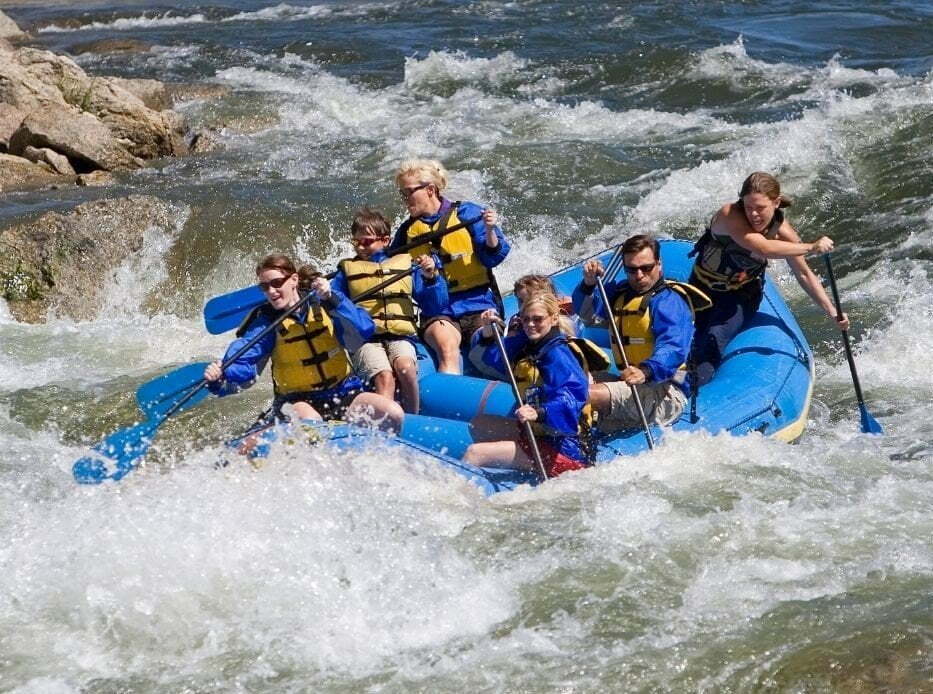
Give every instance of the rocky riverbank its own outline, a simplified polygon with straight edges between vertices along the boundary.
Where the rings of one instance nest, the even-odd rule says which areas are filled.
[[[90,75],[68,57],[30,46],[17,46],[26,36],[12,20],[0,11],[0,192],[67,184],[95,185],[109,181],[108,172],[138,168],[155,158],[186,155],[192,151],[203,151],[209,136],[190,132],[182,116],[170,108],[173,102],[172,87],[156,80]],[[178,92],[183,95],[186,85],[178,85]]]

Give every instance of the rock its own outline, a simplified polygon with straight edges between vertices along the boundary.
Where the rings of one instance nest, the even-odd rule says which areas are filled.
[[[74,54],[93,53],[141,53],[150,51],[154,44],[135,39],[123,38],[109,38],[81,43],[73,45],[68,50]]]
[[[112,77],[106,79],[111,83],[119,86],[139,98],[145,106],[152,110],[159,111],[167,109],[171,106],[171,101],[165,84],[157,80],[147,79],[132,79]]]
[[[12,135],[19,127],[25,115],[25,113],[10,104],[0,103],[0,151],[5,152],[9,151],[9,140]]]
[[[51,167],[52,170],[62,175],[71,176],[77,175],[66,157],[48,148],[44,148],[38,149],[30,146],[24,147],[23,156],[34,163],[44,163]]]
[[[0,11],[0,38],[16,38],[24,36],[25,34],[13,20],[9,18],[6,14]]]
[[[107,126],[90,113],[82,112],[70,106],[51,106],[29,114],[10,140],[10,152],[20,155],[28,145],[38,148],[46,147],[67,156],[76,171],[85,172],[96,169],[139,168],[138,160],[115,137]]]
[[[27,132],[22,133],[18,146],[48,147],[68,156],[77,172],[95,169],[136,168],[140,159],[187,154],[184,120],[179,114],[148,107],[139,94],[156,106],[168,104],[169,97],[156,81],[89,76],[69,58],[33,48],[21,48],[9,54],[0,53],[0,101],[28,114],[24,124],[31,118],[42,124],[46,141],[32,140]],[[69,149],[64,134],[73,135],[80,130],[97,143],[88,150],[87,142],[73,142]],[[52,145],[52,128],[59,131]],[[39,124],[31,122],[29,128],[35,129]],[[18,153],[11,142],[9,151]],[[47,111],[55,116],[44,117]]]
[[[113,182],[114,178],[112,174],[105,171],[100,170],[78,175],[75,183],[80,186],[94,187],[108,185]]]
[[[187,101],[203,99],[204,100],[210,100],[222,98],[230,94],[232,90],[229,86],[221,84],[205,83],[167,83],[166,86],[167,93],[172,103],[176,104]]]
[[[90,319],[98,315],[105,303],[102,293],[109,274],[129,256],[141,251],[145,234],[154,227],[174,234],[181,212],[178,208],[155,197],[134,195],[126,198],[98,200],[80,205],[70,214],[48,213],[37,220],[0,231],[0,246],[5,250],[0,256],[0,294],[7,302],[12,315],[19,321],[40,322],[51,310],[78,320]]]
[[[34,163],[24,158],[8,154],[0,154],[0,191],[7,192],[21,190],[31,190],[71,181],[72,180],[52,171],[50,167]]]
[[[201,130],[194,133],[189,146],[189,152],[192,154],[202,154],[222,150],[223,146],[213,130]]]
[[[0,53],[10,53],[14,51],[15,47],[6,39],[0,37]]]

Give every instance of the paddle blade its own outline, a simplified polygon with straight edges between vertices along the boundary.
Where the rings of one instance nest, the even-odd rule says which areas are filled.
[[[256,284],[242,289],[210,299],[204,307],[204,314],[205,326],[210,334],[220,334],[237,328],[251,311],[265,302],[265,296]]]
[[[884,433],[882,426],[880,425],[868,411],[866,406],[860,403],[859,410],[860,408],[861,430],[864,433],[875,434],[879,435]]]
[[[202,362],[187,365],[156,378],[140,386],[136,393],[137,403],[147,418],[152,419],[160,418],[186,396],[195,387],[203,380],[204,371],[210,363]],[[210,394],[206,388],[202,388],[182,404],[173,414],[184,411],[198,404]]]
[[[81,484],[99,484],[107,480],[118,481],[135,468],[139,459],[144,456],[160,423],[159,421],[148,420],[133,427],[118,430],[93,447],[91,455],[80,458],[73,464],[72,471],[75,480]]]

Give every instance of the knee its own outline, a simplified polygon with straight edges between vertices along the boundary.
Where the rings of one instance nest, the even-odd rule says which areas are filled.
[[[416,367],[414,360],[406,357],[397,358],[393,364],[394,372],[400,376],[398,377],[409,377],[414,375]]]

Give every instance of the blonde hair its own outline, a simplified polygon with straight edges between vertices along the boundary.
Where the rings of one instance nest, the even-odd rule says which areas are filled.
[[[576,333],[571,318],[560,313],[560,302],[553,293],[543,291],[529,295],[521,306],[520,315],[523,315],[529,307],[536,304],[542,306],[549,317],[556,320],[560,332],[570,337],[575,337]]]
[[[401,179],[410,176],[415,177],[420,183],[432,183],[437,189],[438,193],[446,189],[448,182],[448,173],[442,164],[438,160],[418,159],[410,159],[403,162],[396,171],[394,180],[397,186],[401,186]]]

